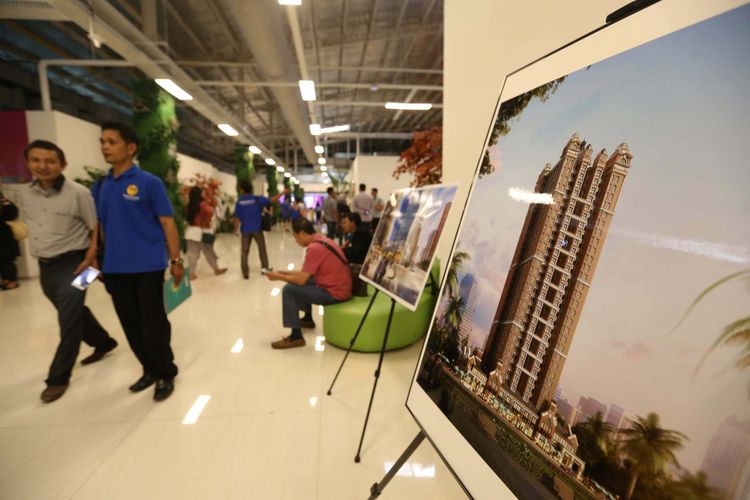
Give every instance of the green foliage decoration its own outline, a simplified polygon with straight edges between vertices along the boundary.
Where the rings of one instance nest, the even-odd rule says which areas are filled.
[[[268,186],[268,197],[271,198],[279,193],[278,186],[278,173],[276,168],[270,166],[266,168],[266,179]],[[280,209],[277,203],[272,204],[273,217],[274,223],[278,222],[280,218]]]
[[[301,186],[301,184],[295,184],[294,187],[293,193],[295,200],[303,200],[304,198],[305,191],[304,190]]]
[[[88,165],[83,167],[87,177],[78,177],[73,180],[78,183],[88,188],[90,188],[103,177],[107,175],[108,171],[100,168],[89,166]]]
[[[253,176],[255,171],[253,163],[253,154],[248,151],[247,147],[241,146],[236,147],[234,152],[235,168],[235,172],[237,180],[237,192],[238,198],[241,194],[240,189],[240,183],[244,181],[252,183]]]
[[[151,80],[141,80],[136,82],[133,89],[135,129],[139,140],[138,163],[141,168],[152,173],[163,180],[174,211],[174,218],[181,241],[186,227],[185,218],[185,210],[180,192],[181,188],[177,178],[179,163],[176,156],[176,132],[179,125],[176,114],[174,99]]]

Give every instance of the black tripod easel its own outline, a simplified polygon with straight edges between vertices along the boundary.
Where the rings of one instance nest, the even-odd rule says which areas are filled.
[[[391,298],[391,305],[379,357],[378,365],[374,374],[375,378],[369,402],[365,420],[356,456],[354,460],[356,463],[360,463],[360,454],[377,386],[386,348],[395,306],[396,302],[395,299]],[[328,396],[332,394],[332,389],[349,355],[352,350],[357,338],[361,331],[365,321],[378,294],[378,290],[375,290],[372,298],[366,310],[354,335],[350,341],[347,351],[327,392]]]
[[[379,361],[374,376],[375,378],[373,386],[362,432],[356,455],[354,459],[356,463],[360,463],[360,454],[377,386],[383,361],[396,302],[394,298],[390,297],[391,303],[385,332],[379,356]],[[364,314],[355,333],[350,341],[347,351],[327,392],[327,395],[331,396],[333,387],[361,331],[365,321],[380,290],[376,289]],[[431,271],[429,275],[433,295],[437,294],[438,285]]]
[[[370,491],[371,495],[367,499],[372,500],[379,497],[385,487],[398,472],[406,461],[414,452],[419,446],[427,435],[421,430],[398,459],[388,471],[381,481],[372,485]]]

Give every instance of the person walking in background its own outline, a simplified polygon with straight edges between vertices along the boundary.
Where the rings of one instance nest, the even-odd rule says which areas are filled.
[[[207,191],[195,185],[189,190],[188,203],[186,210],[186,220],[188,224],[184,237],[186,241],[188,264],[191,279],[197,279],[196,268],[201,251],[205,255],[206,259],[216,275],[224,274],[228,269],[219,267],[213,245],[214,234],[212,228],[214,213],[214,208],[208,201]]]
[[[282,349],[305,346],[305,341],[300,328],[316,328],[312,316],[312,304],[328,305],[348,300],[352,294],[352,285],[351,274],[345,257],[342,251],[331,239],[318,235],[309,219],[300,218],[293,223],[292,230],[296,243],[306,249],[302,271],[272,271],[264,274],[270,281],[283,281],[287,283],[282,291],[283,327],[292,329],[290,335],[272,343],[273,349]],[[303,318],[298,317],[301,310],[304,314]]]
[[[99,323],[85,303],[86,291],[74,287],[71,283],[81,271],[95,264],[97,247],[95,236],[97,221],[95,205],[91,193],[84,187],[65,178],[62,172],[66,166],[65,154],[59,147],[49,141],[37,140],[30,143],[24,150],[25,159],[34,179],[30,186],[22,191],[24,219],[28,222],[31,236],[30,243],[30,254],[38,259],[42,291],[57,310],[60,339],[45,382],[47,386],[39,397],[46,403],[55,401],[66,392],[82,341],[94,348],[94,352],[80,362],[85,365],[98,361],[119,345]]]
[[[326,224],[326,234],[329,239],[334,239],[336,235],[336,229],[338,222],[338,218],[337,203],[334,188],[328,186],[327,191],[328,196],[325,199],[323,207],[323,217]]]
[[[262,228],[262,214],[264,209],[277,201],[283,195],[288,198],[290,192],[288,188],[270,199],[262,196],[254,196],[251,182],[244,181],[239,184],[242,195],[235,205],[234,224],[234,233],[237,235],[241,233],[241,267],[244,280],[249,278],[248,256],[252,240],[255,240],[258,247],[262,270],[270,269],[267,253],[264,234]]]
[[[359,193],[354,198],[352,202],[352,209],[351,211],[360,215],[362,222],[362,227],[370,232],[372,223],[374,203],[373,198],[370,194],[366,192],[366,185],[363,183],[359,185]]]
[[[381,217],[385,208],[385,204],[383,199],[378,196],[378,188],[371,188],[371,195],[373,199],[373,206],[372,231],[374,232],[378,225]]]
[[[280,213],[282,225],[285,231],[289,231],[291,222],[292,212],[292,205],[291,194],[283,196],[285,197],[280,207]]]
[[[322,205],[320,201],[318,201],[315,207],[315,221],[317,226],[321,225],[322,213]]]
[[[19,287],[17,272],[17,268],[15,262],[16,258],[20,256],[19,245],[15,237],[11,228],[6,222],[15,221],[18,217],[18,209],[11,201],[4,197],[2,190],[2,186],[0,184],[0,289],[4,291],[14,289]]]
[[[171,326],[165,311],[163,297],[164,274],[167,264],[177,286],[181,282],[184,272],[183,261],[180,255],[180,240],[164,183],[158,177],[139,168],[134,162],[138,147],[138,141],[135,131],[127,125],[111,122],[102,124],[100,144],[105,161],[112,166],[95,194],[99,223],[98,228],[103,232],[104,252],[103,269],[105,286],[112,298],[116,312],[131,348],[143,369],[143,375],[128,389],[132,392],[139,392],[155,384],[154,401],[163,401],[171,395],[174,389],[174,379],[178,372],[171,346]]]

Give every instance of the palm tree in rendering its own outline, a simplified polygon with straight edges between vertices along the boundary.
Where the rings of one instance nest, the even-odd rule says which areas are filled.
[[[453,254],[447,274],[446,279],[448,290],[451,295],[457,295],[459,287],[458,278],[458,271],[462,269],[465,262],[469,261],[471,257],[469,253],[464,251],[458,251]]]
[[[459,343],[458,335],[463,317],[464,301],[457,292],[448,296],[448,301],[446,305],[444,318],[447,331],[446,340],[447,340],[444,352],[447,358],[454,364],[458,355],[458,349]]]
[[[721,493],[707,484],[707,477],[704,472],[700,471],[695,474],[687,473],[678,481],[673,484],[673,496],[682,500],[720,500],[724,497]]]
[[[706,352],[696,368],[695,372],[698,372],[708,357],[715,349],[721,345],[735,345],[740,347],[740,355],[735,364],[738,369],[743,370],[750,369],[750,316],[748,316],[737,320],[724,327],[719,335]],[[729,275],[713,283],[701,292],[688,308],[672,331],[680,327],[690,313],[707,295],[718,287],[728,282],[741,278],[746,280],[750,285],[750,269],[746,269]],[[748,384],[748,398],[750,398],[750,384]]]
[[[631,463],[630,469],[631,471],[626,500],[631,499],[638,481],[639,475],[643,472],[656,472],[663,469],[667,463],[677,464],[675,451],[681,448],[687,437],[681,432],[665,429],[660,426],[660,417],[654,413],[649,413],[645,418],[637,417],[630,427],[619,431],[622,438],[622,450]]]

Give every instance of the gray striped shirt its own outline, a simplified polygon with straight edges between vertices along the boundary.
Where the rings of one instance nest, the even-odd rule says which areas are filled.
[[[75,182],[68,181],[61,175],[50,190],[45,190],[37,180],[22,191],[22,218],[29,226],[29,239],[31,255],[35,257],[50,258],[72,251],[87,249],[90,243],[90,232],[96,227],[97,219],[93,197],[87,188]]]

